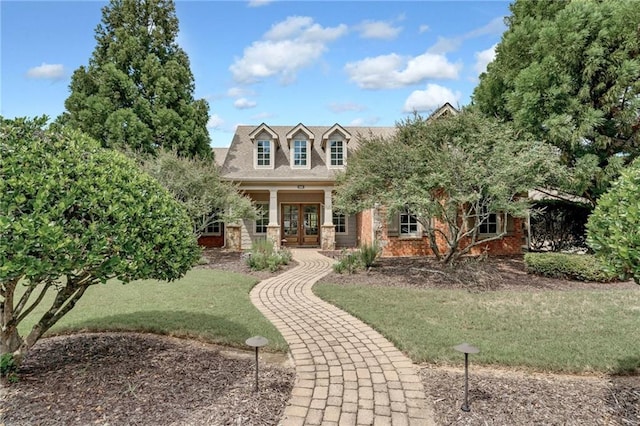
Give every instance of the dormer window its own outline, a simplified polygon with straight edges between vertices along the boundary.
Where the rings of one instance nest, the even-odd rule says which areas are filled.
[[[313,146],[314,136],[310,130],[301,123],[290,130],[286,135],[290,150],[290,166],[293,168],[310,169],[310,153]]]
[[[347,145],[351,138],[351,135],[341,126],[336,124],[325,132],[322,137],[322,148],[326,153],[326,163],[329,168],[336,168],[341,169],[346,165],[347,157]]]
[[[294,140],[292,147],[292,167],[306,167],[308,164],[308,142],[305,140]]]
[[[251,132],[249,136],[254,146],[254,168],[261,168],[274,169],[274,159],[275,151],[279,146],[279,139],[277,134],[270,127],[263,123]]]
[[[267,167],[271,166],[271,142],[267,140],[258,140],[256,143],[256,158],[258,167]]]
[[[335,167],[339,167],[344,166],[344,154],[345,150],[344,141],[340,140],[329,140],[329,146],[330,166]]]

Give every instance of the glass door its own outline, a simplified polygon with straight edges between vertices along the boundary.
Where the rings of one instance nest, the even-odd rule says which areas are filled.
[[[295,204],[284,204],[282,210],[282,230],[283,238],[286,242],[287,245],[297,245],[299,238],[299,206]]]
[[[319,205],[305,205],[303,208],[303,222],[304,226],[303,231],[303,244],[308,245],[317,245],[319,242],[319,224],[318,215]]]
[[[281,221],[282,237],[285,245],[296,246],[306,245],[309,246],[315,246],[319,245],[319,224],[320,220],[319,215],[320,208],[319,204],[282,204],[282,216]]]

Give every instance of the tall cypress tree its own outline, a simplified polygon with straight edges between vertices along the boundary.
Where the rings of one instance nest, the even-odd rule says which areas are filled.
[[[108,147],[154,153],[160,148],[172,149],[182,155],[207,157],[211,155],[209,144],[210,140],[206,127],[208,116],[208,104],[204,99],[193,100],[194,82],[187,54],[177,45],[178,21],[173,0],[111,0],[109,5],[102,8],[102,21],[96,29],[97,44],[87,66],[81,66],[73,74],[70,86],[71,94],[65,102],[66,111],[61,120],[84,131]]]

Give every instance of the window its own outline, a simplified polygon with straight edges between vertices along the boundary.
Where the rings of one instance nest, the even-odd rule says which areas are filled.
[[[209,222],[203,231],[203,235],[212,235],[217,236],[221,235],[222,229],[222,223],[218,213],[213,213],[215,214],[209,215]]]
[[[293,143],[292,166],[296,166],[300,167],[307,166],[308,162],[307,144],[307,140],[295,140]]]
[[[330,150],[330,166],[344,166],[344,142],[340,140],[333,140],[329,142]]]
[[[415,216],[410,214],[400,214],[400,235],[405,236],[416,236],[418,233],[418,224],[417,220]]]
[[[334,223],[336,233],[346,233],[347,231],[347,219],[346,215],[341,213],[335,212],[333,212],[333,225]]]
[[[270,141],[266,140],[259,140],[256,142],[257,156],[256,158],[257,162],[257,166],[271,166],[271,145]]]
[[[262,234],[267,232],[267,226],[269,222],[269,203],[257,203],[256,206],[257,214],[255,224],[255,233]]]
[[[481,215],[480,217],[484,217],[484,220],[481,222],[478,230],[479,234],[497,234],[498,228],[498,221],[496,213],[489,213],[487,207],[483,205]]]

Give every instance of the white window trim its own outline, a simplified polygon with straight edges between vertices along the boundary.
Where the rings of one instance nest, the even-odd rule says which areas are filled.
[[[311,152],[309,140],[303,139],[296,139],[292,141],[290,151],[290,167],[294,169],[310,169],[311,157]],[[295,159],[295,150],[296,142],[304,142],[305,146],[306,154],[306,164],[302,165],[294,165]]]
[[[340,138],[332,138],[327,141],[327,145],[326,154],[327,155],[326,162],[328,169],[344,169],[347,163],[347,143],[344,139]],[[331,142],[342,142],[342,165],[331,165]]]
[[[399,213],[398,220],[398,234],[399,238],[409,239],[412,238],[421,238],[423,233],[421,227],[420,223],[415,216],[407,213]],[[406,233],[402,232],[402,215],[413,216],[416,221],[416,232]]]
[[[333,216],[337,214],[342,214],[340,215],[344,216],[344,225],[345,231],[343,232],[339,232],[335,223],[334,221],[334,223],[335,233],[338,235],[344,235],[348,234],[348,220],[349,216],[346,214],[339,213],[337,212],[333,212],[332,215],[332,222],[334,218]]]
[[[274,169],[274,157],[275,153],[273,140],[264,139],[260,139],[255,141],[254,146],[254,167],[257,169]],[[267,142],[269,147],[269,165],[258,165],[258,150],[260,142]]]
[[[207,232],[208,227],[209,229],[209,223],[202,232],[202,236],[221,236],[222,234],[222,230],[223,224],[222,222],[218,220],[219,221],[213,225],[218,225],[218,231],[211,232]]]

